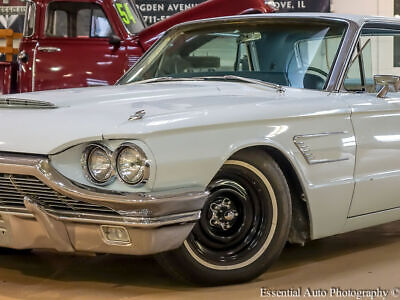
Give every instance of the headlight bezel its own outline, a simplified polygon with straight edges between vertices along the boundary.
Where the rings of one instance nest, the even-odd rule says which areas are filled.
[[[113,157],[114,169],[119,180],[124,183],[131,186],[140,186],[145,184],[148,182],[150,175],[150,164],[146,154],[143,150],[142,148],[135,144],[130,142],[125,142],[118,146],[115,150],[113,154]],[[142,157],[143,164],[142,169],[143,170],[142,175],[138,180],[134,182],[130,182],[126,180],[125,180],[123,175],[121,175],[120,169],[118,164],[118,160],[120,155],[123,150],[127,149],[128,148],[133,149],[137,151]]]
[[[132,142],[123,142],[120,144],[110,148],[102,143],[99,142],[89,143],[90,144],[85,145],[81,155],[81,166],[83,170],[84,177],[91,183],[97,186],[107,186],[113,184],[118,178],[118,181],[125,185],[137,188],[144,186],[149,181],[151,174],[150,165],[151,167],[150,161],[146,152],[144,151],[142,146]],[[118,158],[121,152],[126,148],[130,148],[134,149],[139,152],[142,158],[143,164],[143,173],[141,177],[136,181],[131,183],[131,182],[125,180],[123,175],[121,175],[119,170],[118,163]],[[107,157],[111,163],[112,169],[110,178],[103,182],[99,181],[93,176],[91,171],[89,167],[89,161],[91,153],[97,148],[101,150],[106,153]]]
[[[88,181],[98,186],[106,186],[112,184],[117,178],[115,170],[113,163],[113,153],[110,149],[103,145],[98,143],[93,143],[86,146],[82,154],[81,161],[81,165],[85,176]],[[109,161],[110,161],[111,171],[109,178],[103,181],[96,179],[91,170],[89,166],[89,161],[91,154],[97,149],[99,149],[105,153]]]

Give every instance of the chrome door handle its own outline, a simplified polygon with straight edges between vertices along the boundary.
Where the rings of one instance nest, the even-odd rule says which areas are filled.
[[[60,48],[56,47],[40,47],[40,45],[37,49],[38,51],[45,52],[60,52],[61,50]]]

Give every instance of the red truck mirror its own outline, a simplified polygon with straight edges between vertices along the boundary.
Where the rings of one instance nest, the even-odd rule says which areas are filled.
[[[22,50],[18,55],[17,58],[18,62],[24,63],[28,62],[29,58],[28,53],[27,55],[26,51]]]
[[[110,36],[109,41],[110,44],[116,47],[119,47],[121,42],[121,41],[120,37],[114,34]]]

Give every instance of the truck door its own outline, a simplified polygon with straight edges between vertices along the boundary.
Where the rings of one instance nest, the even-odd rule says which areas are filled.
[[[90,2],[79,2],[55,1],[48,4],[43,31],[43,38],[39,39],[34,52],[32,90],[43,90],[113,84],[123,73],[126,67],[125,46],[120,41],[105,12],[99,4]]]

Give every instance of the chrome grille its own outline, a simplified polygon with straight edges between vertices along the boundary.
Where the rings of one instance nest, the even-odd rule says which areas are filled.
[[[106,207],[92,204],[69,198],[57,192],[46,185],[34,176],[3,174],[0,173],[0,210],[14,209],[23,210],[25,209],[24,202],[24,196],[29,196],[31,197],[46,210],[50,212],[64,214],[69,213],[80,214],[113,215],[119,215],[118,213]]]

